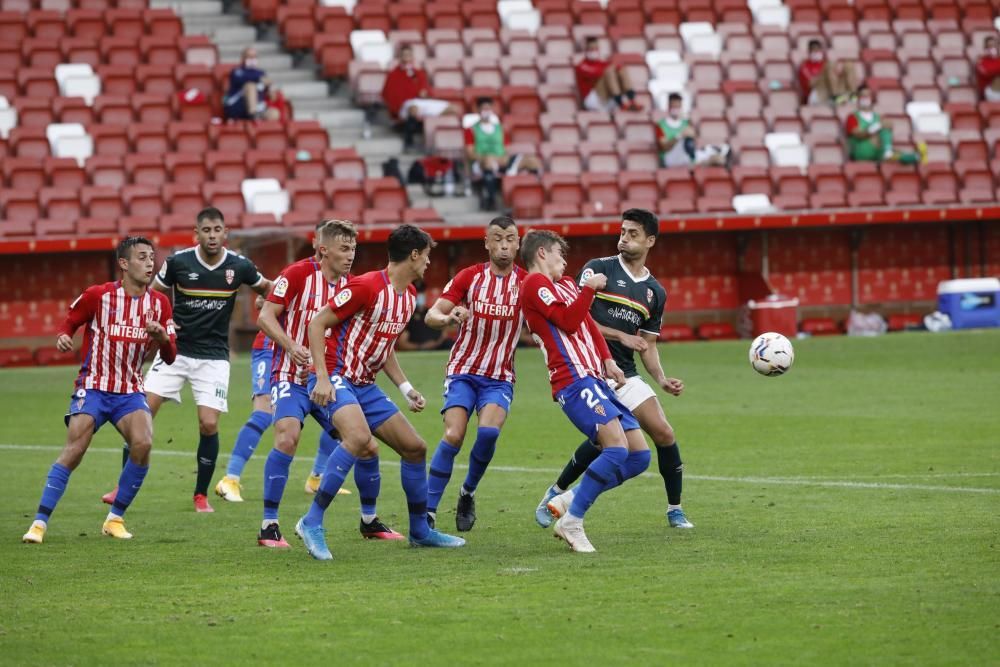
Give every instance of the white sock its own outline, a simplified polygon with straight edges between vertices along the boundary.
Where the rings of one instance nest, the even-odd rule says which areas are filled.
[[[262,530],[273,524],[275,525],[279,524],[277,520],[265,519],[263,520],[262,521],[261,526]]]
[[[47,524],[44,520],[35,520],[33,521],[32,526],[36,525],[36,524],[41,526],[43,528],[47,528]]]
[[[464,483],[460,488],[460,495],[465,496],[474,496],[475,491],[470,491],[465,488]]]
[[[362,513],[361,516],[362,520],[365,524],[369,524],[377,518],[377,514],[368,514]]]
[[[575,497],[576,490],[577,489],[573,488],[560,495],[566,496],[567,503],[571,503]]]
[[[566,491],[557,485],[559,484],[555,484],[550,488],[557,494],[555,495],[560,495]]]
[[[683,508],[680,504],[674,505],[668,503],[668,512],[674,510],[679,510]]]
[[[240,479],[240,475],[234,475],[229,474],[225,475],[226,478],[236,482],[238,483]]]
[[[114,519],[121,519],[123,518],[117,515],[112,512],[109,512],[106,518],[106,521]]]

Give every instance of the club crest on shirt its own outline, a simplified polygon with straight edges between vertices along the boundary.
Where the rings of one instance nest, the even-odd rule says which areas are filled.
[[[647,302],[651,304],[652,303],[654,298],[654,294],[652,290],[647,288],[646,297],[647,298]]]
[[[281,276],[275,284],[273,290],[274,296],[279,297],[284,297],[287,291],[289,285],[286,277]]]
[[[334,296],[334,303],[336,307],[340,307],[347,303],[352,297],[352,293],[350,289],[344,289]]]
[[[606,412],[602,404],[598,404],[594,407],[594,411],[598,414],[603,417],[606,416]]]
[[[225,273],[225,277],[228,284],[232,284],[235,277],[235,271],[232,269],[227,269]]]

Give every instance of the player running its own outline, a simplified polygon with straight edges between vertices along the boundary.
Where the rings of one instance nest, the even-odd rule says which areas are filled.
[[[349,282],[349,271],[355,258],[357,233],[352,223],[341,220],[328,220],[317,232],[317,255],[297,262],[283,270],[258,319],[258,326],[276,343],[270,386],[274,417],[274,445],[264,464],[263,518],[257,544],[272,548],[289,548],[279,528],[279,508],[306,415],[311,415],[325,433],[334,432],[327,411],[310,400],[308,388],[313,383],[312,358],[306,345],[309,324],[317,312]],[[362,506],[361,534],[368,539],[402,539],[402,535],[385,526],[377,517],[375,508],[380,488],[379,464],[376,452],[366,452],[359,462],[359,468],[355,475]]]
[[[431,529],[427,521],[427,500],[426,445],[409,422],[375,383],[376,374],[384,368],[414,409],[422,409],[426,401],[402,375],[398,368],[390,368],[396,340],[411,319],[415,306],[416,290],[411,283],[424,276],[434,242],[427,233],[412,225],[402,224],[390,233],[388,241],[389,262],[386,269],[367,273],[353,279],[312,319],[308,338],[317,376],[310,395],[316,404],[329,407],[334,424],[342,436],[342,443],[331,456],[318,491],[308,512],[295,527],[312,557],[321,560],[333,559],[325,541],[324,514],[351,468],[368,451],[376,449],[373,434],[401,455],[401,479],[408,506],[411,545],[433,547],[461,547],[466,541]],[[334,329],[328,342],[324,332],[330,328]]]
[[[252,344],[251,361],[251,385],[252,413],[237,435],[226,474],[216,485],[214,492],[228,502],[243,502],[240,478],[247,463],[254,453],[265,430],[269,428],[272,422],[271,389],[271,369],[274,352],[274,343],[263,331],[259,331]],[[305,493],[314,494],[319,484],[327,459],[339,442],[334,436],[324,430],[320,436],[318,449],[311,473],[305,483]],[[313,244],[314,252],[319,240],[319,230],[328,222],[324,220],[317,224]],[[266,300],[258,295],[256,302],[257,308],[261,309]],[[318,262],[320,258],[317,250],[313,256]],[[351,269],[348,263],[345,275]],[[342,268],[342,262],[334,268]]]
[[[634,415],[643,430],[655,442],[660,474],[663,478],[668,498],[667,519],[669,527],[692,528],[681,507],[683,465],[673,429],[667,420],[653,389],[638,375],[633,352],[638,351],[644,366],[658,385],[670,395],[679,396],[685,388],[681,380],[665,376],[656,346],[666,299],[666,292],[645,266],[646,259],[657,238],[658,221],[654,213],[641,209],[629,209],[624,212],[618,245],[619,255],[592,260],[586,264],[579,278],[581,286],[591,275],[599,273],[607,275],[607,284],[598,292],[590,310],[616,361],[625,373],[626,381],[616,386],[617,397]],[[543,527],[549,526],[553,520],[546,503],[569,488],[600,453],[589,440],[582,443],[554,485],[550,487],[536,509],[536,521]]]
[[[175,253],[165,261],[156,277],[156,288],[166,292],[173,291],[178,333],[176,362],[169,366],[157,357],[148,371],[145,382],[148,403],[154,418],[165,400],[181,403],[181,391],[185,383],[190,383],[197,408],[200,438],[197,450],[197,475],[193,498],[195,510],[199,512],[214,512],[207,499],[209,485],[214,474],[219,448],[218,425],[220,414],[228,411],[227,399],[230,370],[228,337],[230,321],[240,286],[246,284],[259,294],[266,295],[272,282],[262,276],[252,261],[224,247],[227,235],[223,215],[218,209],[209,207],[200,211],[196,217],[195,235],[198,245]],[[107,503],[112,503],[117,489],[101,498]]]
[[[573,424],[600,448],[598,456],[589,464],[579,486],[551,499],[548,504],[557,521],[553,531],[576,552],[595,552],[583,529],[583,516],[600,494],[643,472],[649,466],[650,454],[635,418],[619,401],[603,378],[607,377],[621,384],[625,382],[624,374],[615,361],[589,310],[597,291],[604,288],[608,278],[599,272],[589,275],[579,290],[570,278],[563,278],[567,244],[557,233],[544,230],[532,230],[523,239],[521,250],[522,259],[529,272],[522,285],[522,306],[525,319],[546,360],[553,396]]]
[[[121,280],[88,287],[72,304],[57,337],[56,346],[62,353],[72,350],[72,337],[81,326],[86,325],[83,343],[83,359],[66,419],[67,435],[64,449],[49,471],[35,519],[21,541],[42,544],[50,517],[66,488],[71,474],[81,462],[97,430],[106,422],[111,422],[129,445],[129,456],[119,478],[119,492],[102,527],[102,534],[121,539],[130,539],[133,535],[126,530],[123,515],[136,496],[147,473],[152,442],[152,419],[143,389],[141,367],[147,351],[157,345],[162,363],[173,364],[176,354],[176,341],[170,303],[165,295],[149,289],[154,273],[155,252],[151,241],[141,237],[128,237],[118,244],[116,255]]]
[[[519,240],[514,219],[502,215],[490,221],[486,231],[485,246],[489,254],[489,262],[476,264],[458,272],[425,317],[426,324],[437,329],[460,324],[457,340],[451,350],[446,372],[443,412],[445,431],[431,461],[428,480],[428,523],[434,528],[438,504],[451,476],[455,459],[462,446],[473,409],[479,415],[476,437],[470,456],[468,473],[459,493],[456,512],[457,531],[470,531],[476,521],[474,493],[494,454],[499,435],[511,407],[514,379],[513,358],[523,321],[519,300],[519,286],[527,272],[515,265]]]

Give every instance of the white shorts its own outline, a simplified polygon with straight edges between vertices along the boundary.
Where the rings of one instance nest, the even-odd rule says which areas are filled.
[[[230,371],[230,364],[228,360],[218,360],[196,359],[178,354],[173,364],[168,365],[161,360],[158,352],[146,376],[144,384],[146,392],[158,395],[165,399],[181,403],[181,390],[186,382],[190,382],[196,405],[211,408],[224,413],[228,411],[227,397]]]
[[[587,110],[591,111],[612,112],[616,110],[616,103],[612,97],[602,101],[595,88],[593,88],[583,100],[583,107]]]
[[[1000,101],[1000,91],[994,90],[991,86],[987,86],[984,90],[984,97],[986,101],[992,101],[990,102]]]
[[[426,98],[413,98],[404,102],[400,110],[400,119],[404,120],[408,117],[410,108],[414,107],[418,109],[419,117],[435,117],[441,115],[448,107],[450,103],[445,100]]]
[[[608,381],[615,389],[616,395],[619,401],[632,412],[648,399],[657,397],[654,391],[640,376],[634,376],[626,379],[624,384],[616,387],[613,381]]]

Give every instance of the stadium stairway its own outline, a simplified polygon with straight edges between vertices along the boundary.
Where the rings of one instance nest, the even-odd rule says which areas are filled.
[[[232,2],[227,5],[220,0],[150,0],[151,8],[172,8],[182,19],[185,35],[206,35],[216,44],[221,62],[238,62],[245,47],[252,45],[256,48],[260,65],[293,105],[295,120],[316,120],[328,131],[331,147],[355,147],[359,155],[365,160],[370,177],[382,177],[382,163],[392,157],[398,158],[404,177],[416,156],[403,154],[401,138],[383,123],[376,123],[370,129],[370,138],[362,138],[365,121],[363,111],[353,104],[348,85],[332,86],[318,76],[312,55],[296,56],[284,50],[277,30],[272,26],[259,31],[244,18],[244,9],[240,3]],[[476,197],[428,197],[420,186],[407,186],[411,207],[434,207],[447,222],[459,224],[483,224],[495,214],[479,212]]]

